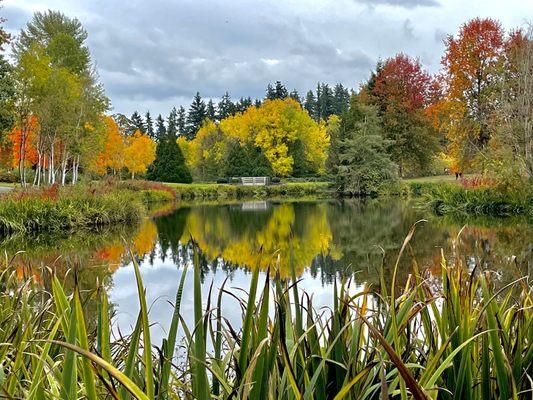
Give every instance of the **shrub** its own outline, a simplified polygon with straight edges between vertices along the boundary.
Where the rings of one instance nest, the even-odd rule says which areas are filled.
[[[20,178],[17,171],[12,171],[0,170],[0,182],[9,183],[18,183],[20,182]]]

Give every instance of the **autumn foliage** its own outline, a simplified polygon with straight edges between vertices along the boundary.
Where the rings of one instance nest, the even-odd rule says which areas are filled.
[[[24,160],[25,167],[29,167],[37,163],[38,157],[36,145],[38,125],[37,117],[30,117],[24,127],[18,125],[13,128],[9,136],[9,140],[11,141],[12,157],[12,164],[13,168],[18,168],[22,157]]]

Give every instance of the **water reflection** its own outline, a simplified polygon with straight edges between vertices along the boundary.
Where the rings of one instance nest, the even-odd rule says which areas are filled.
[[[154,216],[132,226],[120,226],[100,230],[59,234],[44,234],[32,237],[13,237],[0,240],[0,250],[9,255],[20,252],[13,262],[24,271],[36,274],[41,266],[50,266],[60,273],[74,266],[102,282],[105,274],[111,277],[118,268],[128,265],[133,252],[143,265],[171,261],[175,266],[186,261],[192,237],[197,242],[202,252],[202,264],[205,274],[218,268],[228,272],[237,269],[248,269],[258,266],[264,271],[279,266],[280,277],[291,277],[291,267],[299,277],[307,270],[313,278],[326,285],[340,274],[356,274],[357,280],[375,284],[379,283],[377,270],[383,266],[385,273],[394,265],[398,251],[410,227],[417,221],[426,218],[427,222],[419,224],[410,251],[422,269],[436,270],[440,264],[441,247],[447,256],[459,257],[466,266],[476,262],[481,267],[499,269],[513,261],[526,268],[532,259],[531,226],[526,219],[497,219],[483,218],[464,220],[448,217],[434,217],[408,203],[397,200],[364,202],[331,200],[312,202],[252,202],[222,205],[198,205],[175,207],[165,206],[154,211]],[[403,257],[402,272],[408,275],[413,257]]]
[[[13,260],[20,277],[32,275],[46,286],[50,285],[46,265],[63,277],[68,270],[75,270],[82,290],[89,294],[100,283],[107,285],[119,316],[118,322],[121,327],[130,326],[137,313],[136,289],[131,264],[131,252],[140,262],[150,302],[162,297],[167,300],[173,300],[183,265],[191,260],[191,237],[197,242],[202,252],[201,263],[206,292],[212,282],[216,289],[228,275],[234,287],[248,288],[249,269],[257,265],[264,271],[279,266],[280,277],[291,277],[291,267],[302,280],[302,286],[314,294],[318,304],[328,304],[331,283],[341,275],[353,276],[357,283],[367,282],[379,290],[378,270],[383,267],[386,282],[390,280],[398,251],[411,225],[417,221],[426,218],[427,222],[420,224],[405,257],[400,262],[399,281],[404,282],[411,271],[414,258],[420,269],[435,275],[439,274],[441,248],[450,262],[460,262],[468,268],[477,265],[485,269],[497,270],[501,282],[510,282],[519,272],[528,273],[532,263],[531,224],[525,219],[496,219],[484,218],[465,220],[449,217],[434,217],[408,203],[394,199],[367,202],[353,201],[279,202],[252,202],[221,205],[188,205],[176,207],[164,206],[153,210],[154,216],[132,226],[119,226],[97,231],[8,238],[0,241],[0,250],[10,256],[22,250]],[[162,332],[170,315],[170,305],[160,300],[152,308],[152,318],[161,324]],[[192,302],[184,301],[184,313],[192,312]],[[67,285],[72,285],[72,272],[66,279]],[[184,299],[193,299],[187,288]],[[88,301],[88,308],[95,305]],[[457,241],[457,236],[466,223]]]

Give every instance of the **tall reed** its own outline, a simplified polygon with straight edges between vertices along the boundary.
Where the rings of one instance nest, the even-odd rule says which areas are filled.
[[[0,360],[1,364],[0,387],[5,398],[50,399],[54,398],[175,399],[435,399],[531,399],[533,387],[533,304],[531,283],[528,276],[519,277],[511,284],[495,290],[493,273],[478,270],[468,271],[464,266],[447,263],[443,255],[440,279],[425,279],[413,258],[411,277],[404,283],[396,282],[397,263],[390,287],[385,287],[384,276],[379,289],[365,286],[357,291],[348,277],[334,283],[332,308],[321,309],[314,306],[312,294],[301,290],[294,272],[291,282],[276,277],[278,264],[271,265],[273,279],[254,270],[247,296],[241,299],[223,287],[202,299],[199,257],[196,249],[194,260],[194,325],[187,326],[180,311],[187,269],[182,270],[169,331],[159,346],[151,342],[149,314],[139,265],[133,260],[140,312],[132,334],[112,340],[110,332],[110,308],[105,290],[99,288],[92,293],[66,293],[58,277],[52,277],[50,293],[39,288],[30,277],[18,276],[7,266],[0,277],[3,290],[0,296]],[[223,296],[237,298],[242,309],[242,327],[232,326],[224,316]],[[99,301],[97,328],[90,329],[83,305],[91,299]],[[186,358],[182,363],[174,356],[179,326],[183,329]],[[411,231],[405,241],[399,257],[410,248]]]

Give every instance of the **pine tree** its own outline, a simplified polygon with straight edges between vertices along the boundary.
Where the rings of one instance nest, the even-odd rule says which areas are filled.
[[[312,118],[316,120],[317,110],[317,104],[316,99],[312,90],[309,90],[306,95],[306,98],[304,104],[304,108]]]
[[[275,98],[280,99],[284,99],[288,97],[288,92],[284,85],[279,81],[276,81],[275,86]]]
[[[202,99],[199,92],[197,92],[189,109],[187,120],[187,131],[186,136],[188,140],[192,140],[196,135],[203,122],[207,116],[206,106],[204,101]]]
[[[334,86],[333,95],[333,113],[339,116],[346,112],[349,106],[350,102],[350,95],[348,89],[344,88],[342,84],[338,84]]]
[[[235,110],[235,106],[231,100],[231,98],[228,92],[226,91],[224,95],[222,96],[221,100],[218,104],[218,113],[217,115],[219,120],[222,120],[234,114]]]
[[[397,178],[397,166],[391,159],[386,150],[388,143],[383,136],[380,118],[375,107],[362,105],[355,96],[352,96],[350,107],[345,114],[342,123],[341,134],[338,139],[338,143],[334,147],[337,154],[337,162],[333,167],[332,173],[339,191],[346,194],[355,195],[376,195],[383,186],[393,184]]]
[[[259,99],[255,99],[254,104],[255,107],[260,107],[262,103],[263,102]]]
[[[133,133],[137,130],[138,130],[144,133],[145,129],[144,122],[140,114],[136,111],[134,111],[130,118],[130,126],[126,133],[129,135],[133,135]]]
[[[156,138],[154,130],[153,121],[151,117],[151,115],[149,111],[147,111],[145,115],[145,124],[144,122],[145,130],[146,134],[153,140],[157,139]]]
[[[323,101],[322,98],[322,86],[320,82],[317,83],[316,94],[316,103],[314,119],[318,122],[321,119],[322,115],[322,109],[321,109]]]
[[[273,174],[272,168],[268,160],[261,149],[257,147],[252,143],[246,143],[245,145],[241,145],[239,141],[235,141],[230,148],[226,164],[226,169],[224,172],[227,177],[258,176],[272,176]]]
[[[187,119],[185,107],[181,106],[180,106],[178,110],[177,119],[177,124],[178,136],[182,136],[186,135],[186,117]]]
[[[167,122],[167,134],[170,136],[177,137],[178,135],[178,116],[177,111],[175,107],[174,106],[170,113]]]
[[[299,94],[297,90],[295,89],[294,89],[290,92],[289,97],[295,100],[299,103],[301,104],[301,99]]]
[[[192,178],[190,172],[185,163],[185,159],[181,150],[177,142],[177,111],[173,107],[168,119],[168,129],[165,130],[164,122],[162,117],[158,115],[157,122],[159,139],[156,150],[156,158],[148,170],[147,176],[149,180],[153,180],[162,182],[185,183],[192,183]]]
[[[333,93],[331,89],[328,84],[319,85],[319,91],[317,88],[317,92],[319,92],[319,97],[317,94],[317,99],[319,114],[319,119],[327,120],[328,117],[334,113],[334,102]]]
[[[158,142],[162,140],[163,140],[166,135],[166,131],[165,122],[160,113],[156,119],[156,137]]]
[[[276,99],[276,92],[273,86],[269,83],[267,86],[266,94],[265,99],[268,100],[272,100]]]
[[[212,121],[216,121],[216,113],[214,104],[211,98],[208,103],[206,108],[207,118],[208,118]]]
[[[236,106],[236,111],[238,112],[242,112],[246,111],[249,107],[253,105],[253,102],[250,96],[245,98],[241,97]]]

